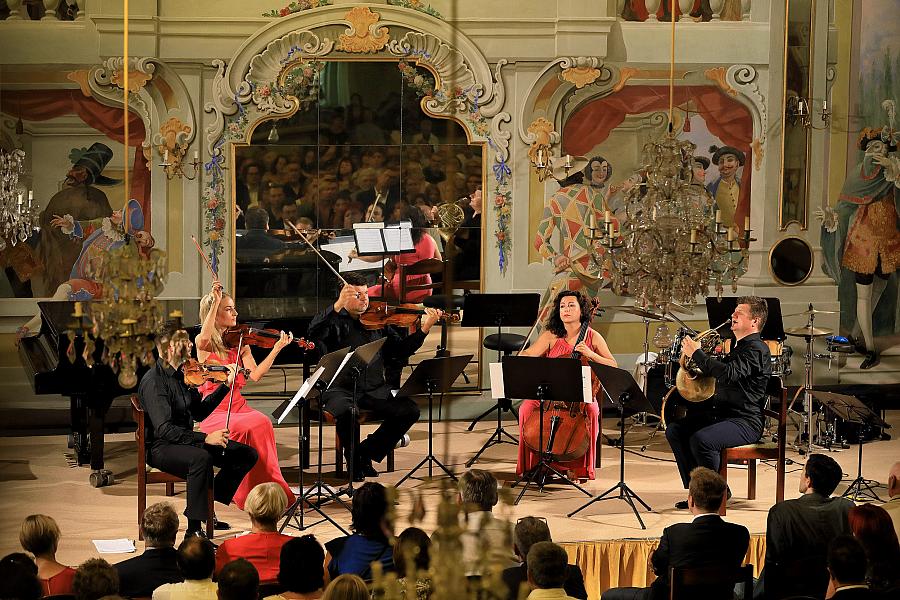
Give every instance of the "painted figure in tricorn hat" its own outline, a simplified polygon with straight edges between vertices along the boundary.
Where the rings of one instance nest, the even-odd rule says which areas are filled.
[[[726,228],[735,226],[734,217],[740,195],[740,180],[737,170],[745,164],[745,156],[743,152],[731,146],[724,146],[720,147],[713,145],[708,149],[712,154],[712,163],[718,166],[719,177],[707,186],[707,190],[716,202],[716,207],[721,213],[721,221]]]

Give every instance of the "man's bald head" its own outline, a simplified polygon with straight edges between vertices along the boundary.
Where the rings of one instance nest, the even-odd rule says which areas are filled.
[[[890,497],[900,496],[900,461],[894,463],[889,474],[888,485],[888,493]]]

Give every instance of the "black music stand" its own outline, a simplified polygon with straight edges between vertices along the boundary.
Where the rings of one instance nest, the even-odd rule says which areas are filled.
[[[426,359],[418,364],[397,394],[397,396],[427,395],[429,411],[428,418],[428,454],[394,485],[398,487],[424,465],[428,464],[428,478],[433,477],[433,465],[437,465],[456,482],[456,477],[433,453],[433,394],[438,392],[442,395],[448,391],[473,357],[472,353],[466,355]]]
[[[504,395],[511,398],[536,398],[539,403],[539,422],[543,424],[544,402],[553,401],[570,403],[584,401],[581,360],[571,358],[556,358],[517,356],[506,356],[502,362]],[[552,475],[590,497],[589,492],[557,469],[552,465],[550,456],[545,452],[545,448],[551,445],[556,431],[551,431],[545,446],[542,426],[539,435],[539,462],[535,467],[526,472],[513,483],[513,487],[525,480],[525,484],[514,503],[518,504],[530,485],[535,484],[542,492],[547,477]]]
[[[304,490],[304,467],[303,463],[308,437],[304,426],[309,393],[314,390],[321,394],[326,391],[337,375],[341,372],[346,355],[350,352],[349,346],[322,357],[316,370],[303,384],[294,396],[277,407],[272,413],[279,425],[294,407],[298,405],[300,414],[299,436],[299,492],[294,502],[284,513],[284,520],[278,531],[283,532],[293,518],[295,528],[301,531],[327,521],[349,536],[349,533],[330,517],[321,510],[322,496],[329,496],[340,503],[349,510],[347,506],[328,485],[322,485],[322,462],[323,458],[322,425],[321,414],[319,419],[317,480],[308,490]],[[308,525],[304,523],[304,502],[321,516],[321,520]],[[308,501],[311,496],[316,496],[320,499],[315,503]]]
[[[862,457],[863,451],[862,430],[867,425],[889,429],[890,425],[884,422],[881,417],[856,397],[837,393],[810,390],[811,395],[827,408],[839,416],[842,420],[856,424],[859,432],[858,475],[841,496],[850,499],[855,502],[861,501],[871,501],[884,502],[877,495],[872,486],[878,482],[865,479],[862,475]]]
[[[536,293],[494,294],[467,294],[464,298],[463,316],[461,327],[497,327],[498,343],[503,339],[502,327],[531,327],[535,322],[540,303],[540,295]],[[477,460],[482,453],[492,446],[504,443],[518,444],[518,440],[502,427],[502,411],[510,411],[518,419],[518,414],[512,406],[512,401],[508,398],[498,398],[496,404],[470,422],[467,430],[472,431],[478,422],[497,410],[497,426],[480,450],[465,464],[468,468]],[[502,351],[498,348],[498,361],[502,360]]]
[[[625,483],[624,443],[625,427],[624,423],[626,406],[635,412],[653,412],[653,408],[629,371],[601,364],[590,362],[590,366],[602,383],[603,392],[610,400],[616,404],[619,411],[620,435],[618,446],[620,450],[620,477],[619,482],[609,489],[567,515],[571,517],[596,502],[609,499],[622,499],[628,503],[640,524],[642,529],[647,529],[635,505],[635,500],[648,510],[653,510]],[[618,495],[610,494],[618,490]]]

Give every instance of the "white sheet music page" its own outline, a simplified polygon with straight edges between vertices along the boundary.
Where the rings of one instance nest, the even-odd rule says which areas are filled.
[[[415,246],[412,239],[411,230],[411,222],[407,221],[399,222],[399,226],[390,226],[384,228],[384,242],[388,253],[398,253],[402,251],[406,251],[413,250]]]
[[[586,403],[592,403],[592,391],[591,370],[590,366],[582,365],[582,381],[583,401]]]
[[[384,240],[382,235],[383,223],[356,223],[353,227],[356,244],[358,253],[362,255],[369,254],[384,254],[386,251]]]
[[[496,362],[494,363],[490,363],[489,368],[489,372],[491,391],[491,397],[494,399],[505,398],[504,390],[503,377],[502,363]]]

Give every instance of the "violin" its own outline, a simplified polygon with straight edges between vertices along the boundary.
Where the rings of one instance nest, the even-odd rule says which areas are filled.
[[[425,311],[414,304],[406,304],[392,305],[382,301],[371,301],[368,308],[360,317],[360,322],[364,328],[372,330],[380,329],[388,325],[393,325],[404,328],[412,327]],[[454,312],[446,313],[440,318],[454,322],[459,321],[459,314]]]
[[[246,324],[241,324],[227,329],[222,334],[223,341],[227,347],[237,347],[240,339],[243,335],[243,344],[248,345],[252,345],[261,348],[273,348],[275,344],[280,338],[281,332],[274,329],[263,329],[251,327]],[[312,341],[308,341],[301,337],[293,339],[292,343],[296,343],[302,350],[312,350],[316,347]]]
[[[207,382],[223,384],[227,383],[230,370],[228,366],[210,357],[205,363],[201,363],[197,359],[191,358],[184,362],[182,369],[185,383],[191,387],[198,387]],[[249,376],[249,369],[243,368],[238,370],[238,374],[242,374],[246,377]]]

